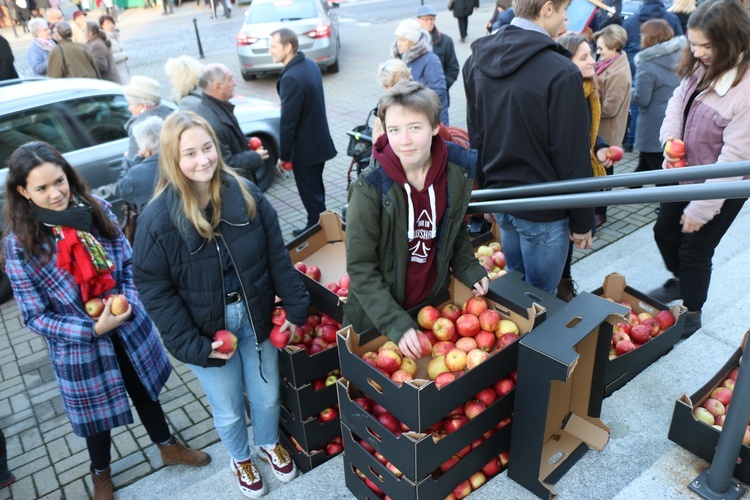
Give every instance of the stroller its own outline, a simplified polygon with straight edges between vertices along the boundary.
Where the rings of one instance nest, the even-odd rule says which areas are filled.
[[[347,188],[353,181],[352,172],[356,164],[356,173],[358,177],[361,171],[369,165],[372,152],[373,141],[372,134],[372,129],[369,123],[371,119],[377,112],[377,108],[373,108],[368,114],[364,124],[356,127],[346,133],[349,137],[349,144],[347,148],[347,155],[352,157],[347,173]]]

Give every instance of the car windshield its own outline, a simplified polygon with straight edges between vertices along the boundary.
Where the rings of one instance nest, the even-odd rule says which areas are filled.
[[[317,17],[314,1],[310,0],[280,0],[262,1],[255,0],[249,9],[246,21],[247,24],[254,24],[305,19]]]

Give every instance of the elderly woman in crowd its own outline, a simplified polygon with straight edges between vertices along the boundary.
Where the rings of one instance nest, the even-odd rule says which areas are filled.
[[[386,92],[396,84],[401,81],[408,81],[412,80],[412,75],[410,70],[402,60],[398,59],[388,59],[379,66],[376,79]],[[376,117],[373,126],[372,131],[373,143],[384,131],[380,118]]]
[[[165,65],[165,72],[169,78],[173,88],[172,96],[175,101],[179,106],[180,111],[194,111],[200,105],[201,101],[202,90],[200,86],[200,78],[203,71],[203,64],[189,56],[184,55],[176,58],[172,58],[168,59]]]
[[[86,45],[72,41],[73,32],[70,24],[64,21],[56,24],[54,30],[54,36],[58,43],[56,47],[50,51],[47,69],[47,76],[53,78],[91,78],[100,79],[101,75]]]
[[[87,40],[86,44],[99,71],[102,79],[110,81],[114,83],[120,84],[121,82],[116,66],[113,54],[111,50],[111,43],[107,38],[106,34],[102,31],[98,23],[94,21],[87,21],[85,25],[85,35]]]
[[[129,147],[124,160],[133,160],[137,156],[139,149],[132,132],[135,125],[151,116],[158,116],[165,119],[172,111],[170,108],[161,104],[160,86],[159,82],[151,78],[144,76],[137,75],[133,76],[129,84],[123,87],[123,91],[127,99],[132,117],[125,125],[125,128],[128,132],[130,138]]]
[[[29,48],[27,54],[29,66],[34,77],[43,77],[47,75],[47,69],[50,51],[56,46],[52,38],[52,34],[47,22],[40,18],[35,18],[30,21],[28,26],[33,38],[32,43]]]
[[[396,38],[393,43],[391,51],[393,57],[400,59],[409,67],[413,80],[421,83],[436,92],[441,102],[440,121],[449,126],[448,103],[448,94],[444,71],[439,58],[432,51],[431,35],[420,27],[419,23],[412,17],[401,22],[397,27],[395,33]]]
[[[632,77],[627,56],[623,50],[627,42],[627,32],[620,25],[612,24],[594,34],[596,42],[599,59],[596,64],[596,76],[598,81],[601,103],[601,119],[599,129],[599,136],[611,146],[622,147],[627,125],[631,96]],[[606,207],[596,207],[596,223],[598,227],[606,222]],[[607,174],[612,175],[612,168],[607,168]]]
[[[132,126],[132,134],[138,146],[138,152],[136,158],[128,163],[128,168],[121,173],[116,186],[117,193],[126,202],[139,210],[145,206],[153,195],[158,175],[158,167],[160,144],[160,134],[164,120],[158,116],[151,116]]]
[[[106,14],[99,17],[99,24],[110,43],[110,48],[113,55],[116,67],[122,84],[126,84],[129,79],[129,74],[126,62],[129,58],[127,53],[123,48],[119,38],[120,31],[116,26],[115,20],[112,15]]]

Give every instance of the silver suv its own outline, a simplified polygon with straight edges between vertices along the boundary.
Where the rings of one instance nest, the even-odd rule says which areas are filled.
[[[115,187],[121,168],[123,153],[128,147],[128,138],[124,125],[131,116],[121,86],[106,81],[90,79],[32,79],[0,81],[0,211],[5,200],[5,181],[7,174],[7,161],[16,147],[31,141],[45,141],[62,152],[71,165],[81,172],[95,194],[110,201],[118,212],[122,200],[115,195]],[[269,101],[238,96],[232,100],[239,123],[246,136],[254,135],[261,139],[270,156],[266,164],[270,175],[259,183],[264,190],[272,183],[278,157],[280,109],[278,105]],[[0,271],[0,302],[10,298],[10,289],[6,275]],[[163,104],[175,108],[175,104],[162,99]]]

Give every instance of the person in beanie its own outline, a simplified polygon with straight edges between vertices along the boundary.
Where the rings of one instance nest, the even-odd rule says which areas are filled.
[[[394,33],[396,37],[392,44],[391,54],[394,58],[401,59],[411,70],[413,80],[423,84],[434,91],[441,100],[440,121],[447,126],[449,125],[448,100],[448,94],[446,80],[441,61],[432,50],[431,35],[420,27],[420,25],[413,17],[402,21],[397,27]]]
[[[216,136],[207,121],[192,112],[177,112],[166,119],[161,132],[160,176],[153,199],[139,216],[134,249],[134,277],[145,306],[157,326],[166,347],[174,357],[188,365],[206,392],[218,435],[230,454],[230,468],[243,495],[252,499],[265,495],[268,489],[254,461],[247,430],[245,393],[249,398],[254,440],[259,458],[268,463],[275,477],[285,483],[295,479],[297,471],[289,453],[279,442],[279,417],[280,413],[278,352],[268,339],[272,329],[271,317],[277,295],[283,300],[287,321],[279,328],[292,332],[307,319],[309,306],[308,293],[284,246],[277,213],[258,187],[245,179],[223,162]],[[234,350],[226,351],[224,340],[213,340],[218,330],[228,330],[236,336]]]
[[[74,433],[86,440],[95,500],[112,499],[111,460],[111,430],[134,422],[128,399],[132,401],[151,441],[157,445],[165,465],[178,464],[201,467],[211,460],[207,453],[186,448],[171,434],[158,398],[172,370],[153,323],[144,310],[133,281],[131,248],[120,229],[108,203],[90,193],[82,177],[55,148],[44,142],[31,142],[19,147],[10,157],[6,182],[5,229],[2,260],[25,325],[32,331],[45,339],[65,410]],[[126,296],[128,304],[124,311],[116,310],[108,294],[119,294]],[[89,309],[97,302],[101,311]]]
[[[152,116],[157,116],[165,119],[172,111],[169,107],[161,104],[161,100],[160,85],[158,81],[152,78],[135,74],[131,79],[129,83],[122,88],[128,103],[128,108],[132,116],[124,126],[130,138],[128,146],[128,150],[125,157],[126,162],[135,160],[139,150],[135,137],[133,136],[132,129],[136,124]]]
[[[437,12],[433,6],[429,5],[422,5],[417,11],[416,17],[421,28],[430,34],[432,43],[432,50],[439,58],[444,72],[446,83],[446,89],[449,91],[451,87],[458,77],[459,71],[459,66],[452,38],[438,30],[435,23]]]
[[[373,147],[373,163],[350,185],[348,197],[346,253],[347,271],[351,280],[348,298],[344,306],[344,321],[360,333],[373,326],[394,341],[408,358],[421,358],[422,348],[417,334],[419,327],[406,310],[444,291],[450,283],[451,273],[477,295],[486,295],[489,282],[486,272],[474,255],[464,221],[476,171],[476,152],[443,140],[438,133],[440,122],[440,101],[436,93],[418,82],[400,81],[383,95],[378,104],[378,116],[384,125],[385,133],[378,138]]]
[[[14,482],[16,478],[13,474],[9,469],[7,461],[7,456],[6,439],[1,429],[0,432],[0,488],[8,486]]]

